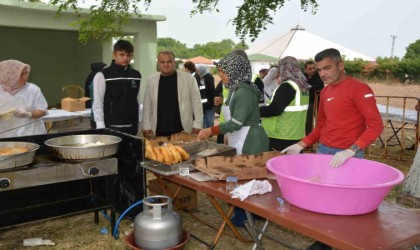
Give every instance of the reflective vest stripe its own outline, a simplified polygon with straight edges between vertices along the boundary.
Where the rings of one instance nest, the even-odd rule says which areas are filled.
[[[125,80],[141,80],[141,78],[127,78],[122,77],[118,78],[109,78],[104,80],[107,81],[111,81],[124,79]]]

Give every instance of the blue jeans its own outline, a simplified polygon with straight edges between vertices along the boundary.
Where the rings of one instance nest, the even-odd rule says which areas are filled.
[[[316,154],[317,153],[320,154],[328,154],[333,155],[340,151],[342,151],[345,149],[334,148],[324,145],[321,143],[319,143]],[[362,150],[352,157],[359,158],[363,159],[364,157],[364,151]]]
[[[204,110],[203,119],[203,128],[208,128],[214,126],[214,120],[215,112],[213,108],[212,109]]]

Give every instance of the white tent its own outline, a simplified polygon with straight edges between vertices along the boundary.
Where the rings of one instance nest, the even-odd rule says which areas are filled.
[[[292,56],[300,60],[304,60],[313,59],[317,53],[325,49],[332,48],[338,49],[343,57],[344,56],[346,60],[352,60],[358,58],[367,61],[375,61],[375,59],[352,50],[328,40],[306,31],[302,26],[297,25],[297,26],[291,29],[291,31],[274,40],[264,43],[256,44],[246,51],[248,55],[251,54],[261,54],[279,58],[283,58],[287,56]]]

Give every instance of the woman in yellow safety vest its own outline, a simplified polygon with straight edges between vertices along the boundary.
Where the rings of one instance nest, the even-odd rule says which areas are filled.
[[[260,107],[260,114],[262,118],[262,125],[268,135],[270,144],[270,149],[280,151],[293,144],[305,137],[305,129],[306,117],[309,100],[309,90],[311,86],[308,84],[306,78],[301,70],[300,65],[296,58],[289,56],[279,60],[278,67],[280,79],[281,78],[279,86],[275,89],[271,98],[267,100],[265,106]]]

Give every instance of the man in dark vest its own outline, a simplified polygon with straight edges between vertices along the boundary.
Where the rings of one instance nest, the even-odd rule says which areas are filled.
[[[114,46],[113,57],[114,59],[110,66],[106,67],[100,72],[96,74],[93,81],[94,85],[94,94],[93,111],[97,128],[108,128],[133,135],[137,135],[140,115],[140,86],[141,76],[140,72],[130,67],[130,62],[133,57],[134,47],[129,41],[123,40],[118,40]]]

